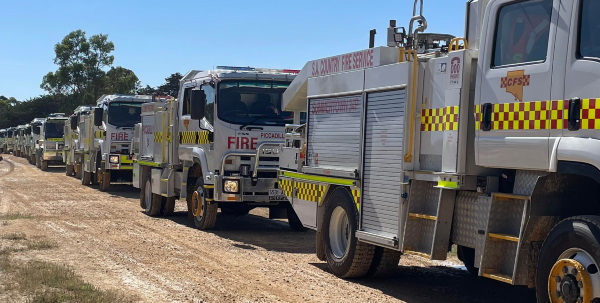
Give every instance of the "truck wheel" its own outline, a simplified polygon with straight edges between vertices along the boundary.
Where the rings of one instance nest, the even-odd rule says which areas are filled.
[[[72,176],[73,175],[74,169],[73,165],[71,165],[67,164],[66,166],[66,170],[65,174],[68,176]]]
[[[479,268],[475,267],[475,250],[476,249],[463,246],[457,245],[457,255],[458,259],[462,261],[466,268],[469,273],[475,276],[479,276]]]
[[[110,189],[111,176],[110,171],[107,171],[103,172],[99,169],[97,173],[98,176],[100,180],[99,181],[99,190],[102,191],[108,191],[109,187]]]
[[[325,252],[328,266],[332,273],[339,277],[346,278],[357,278],[365,276],[369,270],[374,258],[375,246],[363,242],[359,242],[355,235],[358,223],[358,215],[352,199],[348,191],[342,188],[338,188],[332,194],[327,204],[323,224],[323,234],[325,242]]]
[[[381,247],[376,247],[374,255],[373,262],[366,276],[378,277],[379,278],[388,276],[395,271],[398,267],[402,253],[399,251],[387,248]]]
[[[216,223],[217,214],[218,210],[218,204],[213,202],[209,204],[205,197],[205,193],[203,185],[203,178],[199,176],[196,186],[196,190],[192,193],[192,197],[191,202],[193,219],[196,227],[202,230],[208,230],[213,229]]]
[[[562,221],[553,228],[542,245],[536,275],[536,293],[538,302],[597,302],[600,298],[600,217],[596,216],[570,217]]]
[[[47,171],[48,169],[48,161],[42,160],[40,165],[40,169],[43,171]]]
[[[76,167],[74,167],[75,171],[75,178],[77,179],[81,179],[82,175],[82,168],[83,170],[82,166],[84,165],[80,164],[76,164]]]
[[[163,198],[165,199],[164,203],[164,207],[160,213],[166,216],[173,215],[177,198],[178,197],[166,197],[168,198]]]
[[[37,157],[36,155],[36,166],[37,168],[41,168],[41,157]]]
[[[85,172],[85,170],[82,174],[82,179],[81,177],[82,185],[90,185],[92,176],[91,172]]]
[[[147,175],[146,181],[143,192],[144,200],[144,205],[145,213],[150,216],[155,216],[159,215],[162,207],[163,200],[161,195],[155,194],[152,191],[152,184],[150,175]]]
[[[292,206],[287,207],[287,215],[288,221],[290,228],[294,231],[307,231],[307,228],[303,226],[303,225],[299,218],[295,212]]]

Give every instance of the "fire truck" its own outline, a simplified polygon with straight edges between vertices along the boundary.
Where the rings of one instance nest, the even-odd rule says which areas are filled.
[[[0,155],[2,152],[3,154],[5,149],[4,146],[7,134],[7,130],[5,129],[0,129]]]
[[[101,191],[107,191],[110,187],[111,182],[117,181],[122,182],[131,182],[132,176],[133,163],[130,153],[130,145],[133,133],[134,125],[140,121],[141,104],[152,101],[152,96],[140,95],[102,95],[90,115],[80,114],[79,129],[79,141],[83,141],[83,155],[81,180],[83,185],[98,184]]]
[[[26,148],[26,157],[31,165],[36,165],[36,151],[39,147],[39,142],[41,130],[40,128],[45,118],[34,118],[29,124],[30,126],[28,131],[29,135]]]
[[[78,106],[74,111],[74,112],[65,123],[64,132],[64,139],[65,143],[63,151],[63,160],[65,163],[65,172],[67,176],[75,176],[75,178],[80,179],[82,170],[81,166],[83,162],[83,144],[82,140],[79,140],[80,125],[80,121],[82,121],[88,116],[89,116],[92,110],[92,106],[86,105],[84,106]]]
[[[471,273],[513,285],[536,287],[538,302],[600,302],[600,125],[598,121],[600,107],[600,41],[595,19],[600,11],[600,2],[591,0],[471,0],[467,2],[466,37],[453,39],[447,47],[428,46],[421,52],[428,22],[423,15],[423,1],[416,0],[408,30],[389,24],[386,47],[377,47],[308,62],[283,95],[284,110],[308,112],[307,124],[287,125],[286,140],[280,151],[279,187],[285,192],[304,226],[316,230],[317,255],[339,277],[361,277],[397,267],[400,254],[412,254],[435,260],[445,260],[450,246],[456,245],[459,257]]]
[[[15,138],[14,137],[15,127],[10,127],[6,129],[6,135],[4,140],[3,141],[3,152],[8,153],[9,153],[13,152],[14,146],[14,142]]]
[[[23,157],[24,153],[25,153],[26,139],[26,131],[28,127],[28,125],[19,125],[16,127],[15,136],[15,141],[14,154],[19,157]]]
[[[38,144],[36,151],[36,166],[43,171],[47,170],[49,165],[63,165],[62,150],[64,146],[63,131],[64,125],[67,119],[64,113],[54,113],[51,114],[41,122]]]
[[[285,124],[293,122],[293,113],[280,110],[282,94],[296,74],[297,70],[269,69],[246,67],[218,66],[215,70],[205,71],[192,70],[183,77],[180,83],[179,100],[158,101],[144,105],[142,109],[142,123],[137,126],[135,141],[134,186],[141,189],[140,204],[147,214],[152,216],[172,213],[176,198],[186,199],[188,206],[188,215],[199,229],[207,230],[214,227],[219,207],[224,214],[244,215],[256,207],[269,207],[269,218],[288,218],[291,229],[303,229],[282,191],[276,188],[278,163],[278,147],[283,141]]]

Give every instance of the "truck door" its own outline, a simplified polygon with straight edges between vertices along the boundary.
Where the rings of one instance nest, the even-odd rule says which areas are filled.
[[[475,99],[476,111],[476,157],[478,165],[490,167],[513,167],[517,168],[547,170],[549,166],[549,133],[553,125],[548,116],[552,113],[551,92],[553,61],[553,47],[555,38],[557,13],[560,0],[541,0],[525,1],[501,0],[492,2],[487,8],[482,34]]]
[[[564,97],[565,109],[569,109],[570,99],[579,100],[579,115],[580,121],[578,127],[568,127],[569,115],[565,114],[566,123],[563,129],[563,136],[569,137],[600,138],[600,134],[595,130],[600,129],[600,98],[600,83],[600,24],[596,19],[600,13],[600,1],[594,0],[584,0],[580,1],[573,1],[573,5],[564,5],[571,17],[567,28],[568,32],[563,44],[567,45],[564,73],[557,76],[564,76]],[[566,160],[576,161],[583,159],[573,159]]]

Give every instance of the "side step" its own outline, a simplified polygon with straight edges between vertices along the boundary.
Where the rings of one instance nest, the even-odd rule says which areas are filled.
[[[510,284],[514,284],[516,269],[518,262],[518,249],[521,241],[523,226],[524,226],[530,200],[530,196],[526,196],[493,192],[488,222],[479,275]]]
[[[409,200],[409,208],[403,245],[404,249],[404,253],[416,255],[435,260],[445,260],[447,256],[455,201],[456,197],[456,190],[452,189],[435,187],[436,182],[414,181],[411,185],[411,194]]]

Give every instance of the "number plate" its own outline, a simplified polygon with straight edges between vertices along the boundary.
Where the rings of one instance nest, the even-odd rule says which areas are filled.
[[[284,194],[283,190],[279,189],[269,189],[269,200],[272,201],[286,201],[287,199],[287,198]]]

